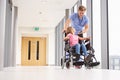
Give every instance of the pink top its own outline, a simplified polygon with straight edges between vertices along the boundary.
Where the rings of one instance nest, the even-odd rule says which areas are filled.
[[[70,46],[74,46],[74,45],[78,44],[78,36],[76,35],[74,35],[70,33],[66,36],[69,37],[70,42]]]

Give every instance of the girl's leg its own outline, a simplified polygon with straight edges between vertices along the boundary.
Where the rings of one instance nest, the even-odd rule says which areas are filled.
[[[88,55],[87,50],[85,44],[82,43],[81,45],[84,55],[87,56]]]
[[[79,60],[77,61],[83,61],[83,60],[80,55],[80,44],[79,43],[74,46],[76,51],[75,51],[78,55],[79,53]],[[79,66],[78,65],[78,67],[79,67]]]
[[[75,45],[75,49],[77,54],[80,54],[80,44],[79,43]]]

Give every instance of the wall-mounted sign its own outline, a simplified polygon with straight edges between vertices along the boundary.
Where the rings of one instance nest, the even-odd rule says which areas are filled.
[[[34,27],[34,31],[39,31],[39,27]]]

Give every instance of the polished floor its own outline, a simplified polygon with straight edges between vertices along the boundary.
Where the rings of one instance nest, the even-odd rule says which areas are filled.
[[[17,67],[11,68],[13,67],[7,68],[6,68],[2,71],[0,71],[0,80],[120,80],[120,71],[118,70],[111,70],[95,69],[84,69],[86,68],[78,69],[73,68],[69,69],[61,69],[61,67],[52,66],[48,66],[34,67],[30,66],[32,67]]]

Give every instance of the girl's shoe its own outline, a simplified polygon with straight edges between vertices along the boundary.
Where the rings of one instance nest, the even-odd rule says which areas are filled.
[[[80,69],[82,66],[75,66],[76,69]]]

